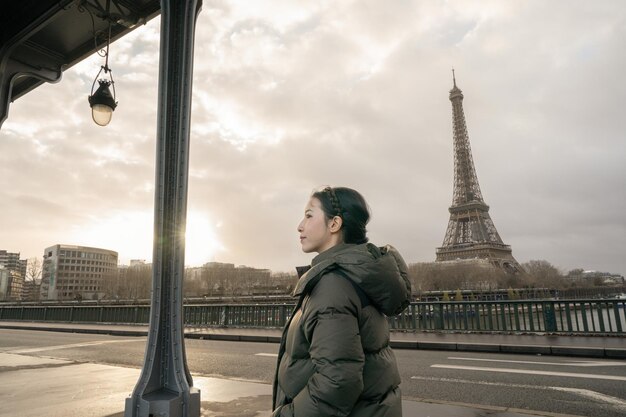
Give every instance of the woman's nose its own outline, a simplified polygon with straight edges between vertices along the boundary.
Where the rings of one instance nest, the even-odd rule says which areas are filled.
[[[300,222],[298,225],[297,230],[298,232],[302,232],[303,228],[303,222]]]

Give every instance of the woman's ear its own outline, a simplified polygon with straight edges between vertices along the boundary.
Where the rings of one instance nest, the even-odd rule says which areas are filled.
[[[336,233],[340,231],[342,226],[343,220],[340,216],[334,216],[330,221],[329,228],[331,232],[332,233]]]

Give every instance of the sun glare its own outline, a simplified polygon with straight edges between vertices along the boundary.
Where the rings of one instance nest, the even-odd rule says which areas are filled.
[[[141,212],[137,211],[119,213],[107,218],[97,218],[87,225],[75,226],[67,241],[62,243],[102,248],[118,252],[120,264],[129,264],[130,259],[141,259],[151,263],[153,244],[153,212]],[[188,213],[187,224],[185,264],[189,266],[199,266],[213,259],[216,253],[223,248],[217,237],[216,227],[205,214],[192,211]]]
[[[213,259],[218,252],[224,249],[218,238],[216,225],[211,223],[210,219],[207,214],[194,211],[190,211],[187,218],[186,239],[186,246],[185,263],[189,266],[199,266]]]

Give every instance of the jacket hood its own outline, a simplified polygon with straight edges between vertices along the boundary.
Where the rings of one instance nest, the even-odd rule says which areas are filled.
[[[408,267],[396,249],[389,245],[380,248],[368,243],[359,245],[351,244],[340,244],[320,254],[313,259],[312,266],[299,280],[294,291],[294,296],[298,296],[311,290],[324,273],[336,271],[352,281],[362,289],[376,308],[387,316],[397,315],[410,304],[411,286],[408,276]]]

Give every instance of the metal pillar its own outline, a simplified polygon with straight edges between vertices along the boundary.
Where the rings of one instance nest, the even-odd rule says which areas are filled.
[[[189,137],[194,36],[196,19],[200,10],[201,0],[161,0],[161,33],[157,141],[152,295],[149,332],[144,363],[140,378],[131,396],[126,400],[125,417],[198,417],[200,413],[200,391],[193,387],[193,381],[187,366],[183,334],[183,287],[186,215],[187,205]]]

